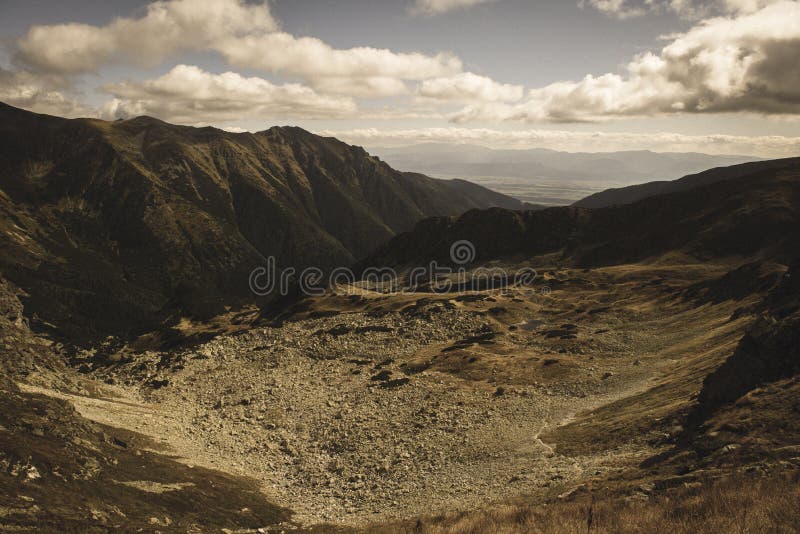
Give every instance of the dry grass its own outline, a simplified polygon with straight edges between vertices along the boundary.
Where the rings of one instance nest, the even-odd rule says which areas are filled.
[[[444,515],[421,519],[414,524],[394,526],[393,531],[424,534],[543,533],[652,533],[659,532],[682,533],[716,532],[735,533],[789,533],[800,532],[800,472],[794,471],[760,479],[740,475],[695,487],[681,489],[645,500],[611,498],[594,501],[568,502],[534,506],[502,506],[475,512]],[[377,530],[387,531],[385,526]]]

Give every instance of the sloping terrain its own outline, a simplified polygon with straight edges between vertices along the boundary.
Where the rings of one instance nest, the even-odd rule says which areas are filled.
[[[269,503],[252,480],[181,463],[164,453],[162,446],[139,434],[96,424],[82,418],[68,402],[43,395],[21,391],[5,377],[0,377],[0,469],[0,527],[5,532],[103,532],[118,531],[207,532],[211,530],[264,527],[274,525],[286,528],[289,512]]]
[[[455,532],[582,529],[591,509],[601,531],[635,531],[635,524],[678,531],[723,529],[791,531],[799,519],[793,503],[800,466],[796,342],[799,179],[797,163],[615,207],[594,210],[570,207],[521,212],[498,208],[424,220],[393,239],[363,264],[409,268],[435,260],[448,264],[452,242],[467,239],[475,246],[475,260],[465,268],[537,269],[534,281],[491,288],[465,283],[441,293],[426,285],[388,290],[366,280],[329,289],[323,296],[296,298],[273,320],[250,318],[228,332],[192,345],[168,348],[100,341],[69,352],[40,331],[92,319],[95,328],[138,322],[134,311],[219,303],[218,292],[235,285],[245,257],[264,258],[245,234],[238,213],[273,217],[281,208],[241,207],[233,190],[254,176],[233,168],[275,165],[306,179],[308,195],[352,197],[372,187],[364,169],[349,174],[336,165],[381,165],[338,142],[285,128],[240,138],[212,130],[175,128],[142,118],[116,123],[65,120],[54,135],[33,116],[29,129],[48,139],[37,150],[59,152],[61,135],[91,132],[86,145],[108,159],[89,170],[80,154],[56,167],[28,167],[28,181],[4,181],[3,260],[10,276],[0,284],[3,414],[0,421],[0,530],[106,531],[115,527],[159,531],[298,531]],[[392,175],[398,194],[423,195],[435,210],[436,188],[421,175]],[[402,205],[374,200],[385,227],[403,220]],[[292,198],[318,210],[319,221],[353,217],[346,202],[331,210],[303,202]],[[281,247],[295,238],[290,228],[264,242]],[[291,198],[273,172],[274,198]],[[125,231],[139,195],[142,203],[130,235]],[[122,302],[116,324],[103,306]],[[201,331],[220,317],[201,322],[181,320]],[[182,287],[163,305],[169,283]],[[751,506],[749,514],[730,513],[731,506]],[[207,203],[218,192],[232,202]],[[321,186],[349,177],[339,189]],[[758,503],[755,488],[772,500]]]
[[[225,528],[288,527],[289,511],[269,503],[253,480],[182,463],[165,450],[162,441],[123,429],[115,422],[113,427],[94,423],[82,417],[69,402],[57,397],[66,390],[81,398],[101,398],[106,392],[100,384],[86,379],[65,365],[66,358],[57,345],[30,332],[17,288],[0,278],[0,530],[7,532],[98,532],[120,531],[204,532]],[[49,392],[49,396],[34,393],[38,389]],[[21,390],[16,381],[25,382]]]
[[[460,291],[449,293],[385,293],[358,286],[310,299],[302,311],[280,324],[266,325],[187,349],[138,353],[125,351],[86,374],[106,393],[76,395],[34,385],[23,390],[71,401],[83,417],[157,440],[184,463],[258,481],[267,500],[293,510],[293,520],[309,526],[323,522],[388,531],[414,529],[403,521],[423,513],[482,509],[489,504],[568,502],[587,497],[596,486],[598,498],[662,499],[676,494],[664,492],[687,482],[710,483],[733,467],[719,463],[756,433],[746,429],[769,426],[769,412],[752,411],[744,429],[712,442],[704,436],[682,445],[692,408],[708,374],[723,366],[754,319],[757,305],[769,289],[757,283],[745,294],[715,298],[697,285],[711,288],[738,269],[736,262],[671,265],[626,265],[593,269],[545,268],[538,284],[488,291]],[[768,460],[761,455],[732,465],[737,468],[755,465],[765,473],[800,465],[796,447]],[[785,269],[779,264],[763,264],[762,277],[777,285]],[[785,424],[783,435],[769,432],[777,449],[794,442]]]
[[[797,158],[781,159],[746,163],[725,167],[718,167],[670,181],[655,181],[618,188],[612,188],[591,195],[572,204],[577,207],[592,208],[600,208],[617,205],[629,204],[648,197],[670,193],[685,191],[698,187],[737,178],[758,172],[770,170],[775,171],[786,168],[797,167]]]
[[[483,211],[472,210],[459,217],[431,219],[420,222],[412,232],[397,236],[360,263],[361,266],[401,266],[411,263],[419,265],[430,259],[448,262],[450,245],[459,240],[467,240],[474,244],[477,262],[500,258],[523,257],[555,253],[559,262],[587,267],[637,262],[669,254],[698,259],[732,256],[745,257],[769,257],[785,263],[792,259],[800,243],[800,159],[784,160],[775,168],[759,168],[738,178],[702,186],[686,191],[650,197],[631,204],[593,210],[574,207],[558,207],[535,211],[516,212],[497,208]]]
[[[70,120],[35,114],[0,104],[0,273],[26,291],[26,309],[38,329],[48,328],[73,341],[112,334],[135,334],[156,327],[174,315],[207,318],[223,313],[225,307],[255,300],[248,287],[248,274],[272,255],[280,266],[330,268],[349,264],[395,234],[409,229],[421,218],[498,205],[520,209],[522,203],[484,189],[394,170],[361,149],[296,128],[275,128],[255,134],[232,134],[215,129],[175,126],[145,116],[115,123],[86,119]]]

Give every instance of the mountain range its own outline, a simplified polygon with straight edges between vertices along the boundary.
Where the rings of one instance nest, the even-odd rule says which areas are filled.
[[[259,133],[229,133],[218,129],[175,126],[147,116],[113,122],[90,119],[67,119],[37,114],[0,104],[0,272],[28,293],[26,308],[40,323],[74,337],[103,332],[135,331],[157,325],[173,313],[210,317],[241,298],[252,299],[247,285],[248,273],[274,255],[280,268],[314,266],[325,269],[348,264],[423,218],[438,215],[457,215],[469,209],[496,206],[520,210],[524,203],[462,180],[438,180],[416,173],[399,172],[358,148],[293,127],[275,127]]]
[[[370,147],[370,151],[397,168],[412,170],[438,176],[456,176],[470,179],[478,183],[523,200],[539,204],[554,205],[567,205],[591,193],[608,188],[653,181],[670,180],[716,167],[733,165],[758,159],[742,155],[713,155],[697,153],[659,153],[648,151],[629,151],[590,153],[572,153],[539,148],[529,149],[495,149],[469,144],[425,143],[402,147]]]
[[[468,240],[476,247],[476,261],[483,262],[500,258],[523,257],[553,253],[558,254],[562,263],[586,267],[638,262],[669,254],[679,254],[697,261],[725,257],[754,257],[765,256],[788,263],[797,252],[800,238],[800,157],[766,162],[748,163],[707,172],[651,187],[640,186],[609,192],[600,197],[615,205],[592,209],[581,207],[584,203],[595,205],[602,203],[591,198],[569,207],[553,207],[536,211],[517,211],[501,209],[472,210],[458,217],[433,218],[420,222],[412,232],[397,236],[363,261],[361,265],[425,265],[430,257],[447,262],[450,244],[459,240]],[[627,202],[648,191],[659,190],[663,193]]]
[[[464,180],[441,180],[397,170],[359,148],[288,126],[252,134],[172,125],[146,116],[114,122],[50,117],[0,105],[0,458],[0,490],[5,498],[0,530],[63,532],[105,531],[482,532],[553,529],[610,531],[778,531],[796,522],[800,456],[798,329],[800,322],[800,158],[744,163],[681,178],[611,190],[569,206],[535,207]],[[440,293],[423,283],[413,291],[386,291],[358,282],[316,296],[293,294],[284,299],[257,298],[248,287],[249,273],[274,255],[279,267],[396,267],[452,263],[452,244],[466,239],[474,248],[474,259],[459,265],[475,276],[483,268],[539,270],[535,283],[493,288],[467,281]]]
[[[664,194],[690,190],[696,187],[721,182],[759,172],[773,170],[778,171],[793,164],[791,158],[753,162],[725,167],[718,167],[670,181],[655,181],[618,188],[612,188],[588,196],[572,204],[577,207],[598,208],[624,204],[629,204],[644,198]]]

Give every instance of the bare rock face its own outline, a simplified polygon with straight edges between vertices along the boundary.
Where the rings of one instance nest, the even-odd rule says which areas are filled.
[[[57,380],[61,378],[65,367],[62,358],[56,354],[50,343],[35,336],[29,329],[28,322],[23,313],[24,309],[19,297],[21,292],[6,280],[0,277],[0,372],[4,379],[20,379],[35,373]]]
[[[781,282],[767,297],[762,305],[762,313],[740,342],[734,354],[721,366],[706,378],[698,402],[695,418],[703,419],[720,407],[734,401],[756,387],[794,376],[800,372],[800,261],[795,260]]]

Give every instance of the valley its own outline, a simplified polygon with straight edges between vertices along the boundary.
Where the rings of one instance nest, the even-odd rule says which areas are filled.
[[[731,265],[666,265],[619,266],[592,270],[554,269],[544,276],[540,286],[451,294],[385,294],[358,287],[338,288],[342,294],[315,298],[301,314],[276,324],[222,337],[188,350],[126,353],[96,362],[87,376],[98,393],[89,396],[21,385],[23,391],[48,394],[71,402],[82,416],[99,423],[146,435],[182,462],[255,480],[268,499],[293,511],[292,521],[305,526],[328,523],[362,528],[419,514],[478,508],[520,498],[551,499],[593,481],[612,478],[665,449],[707,374],[725,360],[751,319],[745,314],[731,321],[734,311],[753,302],[756,296],[698,307],[686,297],[687,287],[722,276]],[[613,427],[593,428],[591,437],[573,438],[588,413],[602,413],[603,407],[637,400],[637,405],[616,412]],[[576,443],[596,443],[592,450],[580,450]],[[658,396],[655,406],[641,400]]]
[[[254,134],[177,126],[146,117],[117,121],[59,119],[0,105],[0,135],[7,141],[0,171],[0,528],[5,531],[110,532],[570,532],[592,523],[601,532],[639,532],[643,528],[692,532],[709,528],[788,531],[799,521],[794,503],[800,478],[800,419],[797,414],[800,295],[800,158],[786,158],[713,169],[670,182],[654,182],[599,192],[571,206],[535,207],[469,182],[396,171],[364,150],[295,128],[275,128]],[[252,276],[271,261],[297,275],[262,294]],[[347,268],[351,278],[307,291],[302,272],[329,274],[334,267]],[[397,276],[386,285],[369,277],[370,269],[385,269]],[[764,502],[754,487],[773,496]]]
[[[0,0],[0,534],[800,534],[800,60],[800,0],[408,0],[392,1],[188,0]]]
[[[551,178],[476,175],[468,177],[470,181],[482,186],[531,204],[543,206],[554,206],[569,205],[591,195],[608,189],[628,185],[623,182],[589,180],[584,181],[565,179],[556,180]],[[456,177],[438,173],[431,173],[435,178],[447,179]]]
[[[531,204],[548,206],[569,205],[600,191],[656,180],[669,181],[714,167],[728,166],[758,159],[746,156],[713,155],[693,153],[656,153],[644,150],[615,152],[566,152],[539,148],[529,149],[500,149],[470,144],[422,143],[409,146],[391,147],[369,147],[370,151],[397,168],[417,171],[441,178],[462,178]]]

